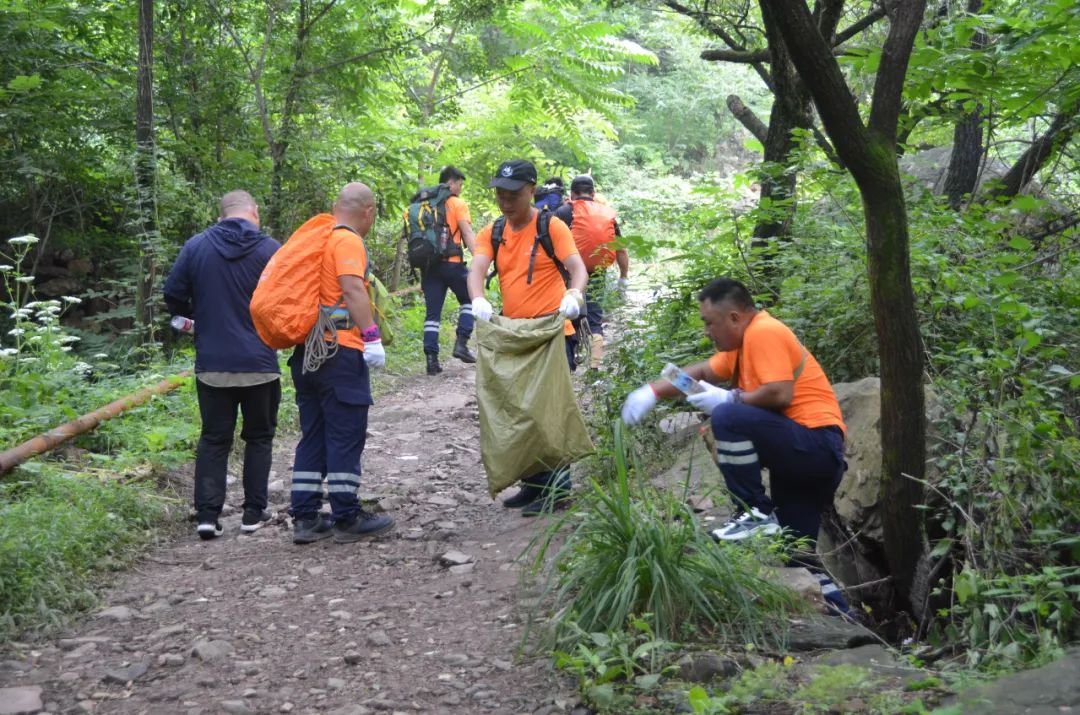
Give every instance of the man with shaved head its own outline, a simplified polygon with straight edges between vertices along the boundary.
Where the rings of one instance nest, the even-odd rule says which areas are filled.
[[[395,522],[388,514],[373,514],[362,509],[357,496],[361,473],[361,459],[365,444],[369,406],[373,405],[368,368],[385,365],[385,354],[364,281],[368,259],[363,239],[374,224],[376,209],[374,193],[365,185],[354,181],[341,189],[333,207],[334,226],[322,255],[319,302],[336,326],[336,350],[328,345],[326,358],[317,369],[304,371],[306,350],[321,346],[297,345],[289,362],[294,383],[302,433],[294,459],[291,495],[295,544],[307,544],[332,536],[337,543],[353,542],[391,530]],[[321,515],[322,481],[326,480],[332,518]]]
[[[245,443],[243,471],[244,500],[241,532],[253,532],[272,517],[267,509],[267,487],[281,388],[276,352],[265,345],[256,333],[248,306],[262,270],[281,244],[260,231],[258,206],[248,191],[234,190],[221,197],[219,221],[185,243],[164,285],[165,301],[173,314],[195,319],[196,384],[202,427],[196,454],[194,503],[197,519],[197,534],[203,539],[212,539],[224,533],[219,518],[225,502],[227,459],[232,446],[238,409],[243,421],[241,436]]]

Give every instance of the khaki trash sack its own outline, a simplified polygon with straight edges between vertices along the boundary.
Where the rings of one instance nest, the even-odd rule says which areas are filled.
[[[563,316],[556,315],[532,319],[512,319],[497,315],[489,321],[476,320],[478,354],[476,383],[479,413],[481,458],[487,475],[489,491],[492,497],[521,479],[571,463],[594,450],[573,390],[564,344]]]

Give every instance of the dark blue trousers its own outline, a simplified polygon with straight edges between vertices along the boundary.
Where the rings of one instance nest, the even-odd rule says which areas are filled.
[[[568,465],[552,471],[546,471],[535,474],[522,480],[522,484],[541,487],[545,487],[557,480],[560,474],[565,474],[566,487],[569,488],[570,484]],[[577,342],[576,336],[566,336],[565,346],[568,363],[571,372],[575,371],[575,364],[574,353],[576,348]]]
[[[846,468],[843,456],[843,436],[839,427],[807,428],[779,413],[739,403],[719,405],[711,415],[712,432],[716,440],[718,459],[726,485],[738,506],[745,508],[755,507],[766,514],[775,512],[779,523],[797,535],[816,542],[822,511],[831,501]],[[761,472],[762,467],[769,468],[771,496],[765,493]]]
[[[294,518],[309,518],[316,515],[322,504],[322,482],[325,477],[332,514],[335,521],[350,521],[360,509],[357,493],[361,474],[361,459],[365,444],[369,408],[372,404],[368,369],[361,350],[342,347],[315,372],[304,375],[302,371],[304,347],[298,345],[289,361],[296,392],[302,436],[296,448],[291,495],[291,512]]]
[[[598,270],[589,275],[585,293],[586,303],[586,319],[590,332],[595,335],[603,335],[603,323],[604,317],[602,303],[606,286],[606,270]]]
[[[473,331],[474,321],[467,286],[468,270],[464,263],[453,263],[442,260],[423,273],[421,283],[426,308],[423,338],[424,353],[437,355],[439,351],[439,333],[442,311],[448,289],[454,293],[460,305],[457,330],[457,335],[466,339],[470,337]]]

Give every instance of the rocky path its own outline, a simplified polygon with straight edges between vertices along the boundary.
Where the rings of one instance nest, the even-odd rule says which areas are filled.
[[[473,368],[451,360],[441,376],[411,378],[372,408],[361,493],[365,501],[374,501],[397,518],[396,532],[378,541],[338,546],[329,540],[306,546],[294,546],[287,520],[288,476],[295,439],[281,440],[276,456],[271,498],[276,520],[252,535],[240,535],[238,512],[224,519],[225,537],[203,543],[189,530],[124,576],[107,595],[105,607],[62,638],[48,642],[0,649],[0,713],[27,711],[57,713],[331,713],[335,715],[374,713],[551,713],[572,711],[575,701],[573,684],[555,674],[545,658],[518,658],[524,613],[516,602],[519,570],[515,560],[539,527],[489,499],[479,456]],[[229,503],[238,506],[242,496],[236,484],[230,486]]]

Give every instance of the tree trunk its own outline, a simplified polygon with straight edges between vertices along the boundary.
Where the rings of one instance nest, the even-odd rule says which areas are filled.
[[[923,550],[922,521],[916,508],[923,503],[923,486],[908,476],[922,480],[925,468],[925,442],[926,426],[923,383],[923,348],[911,280],[909,238],[903,191],[892,142],[882,141],[878,155],[880,163],[875,180],[860,183],[867,236],[868,277],[880,359],[881,381],[882,488],[881,509],[885,554],[897,591],[896,606],[906,610],[917,563]]]
[[[855,100],[825,38],[821,35],[804,1],[759,0],[763,16],[778,29],[796,68],[809,90],[833,145],[856,181],[863,200],[872,309],[876,327],[881,368],[881,421],[883,482],[882,515],[886,557],[895,587],[894,606],[910,612],[910,592],[924,540],[918,507],[922,502],[922,479],[925,467],[925,417],[923,385],[923,350],[910,274],[909,241],[905,204],[896,157],[896,133],[903,86],[912,46],[925,9],[925,0],[909,0],[890,9],[891,28],[882,49],[881,65],[876,77],[868,123],[864,124]]]
[[[991,192],[990,197],[996,199],[1013,197],[1023,190],[1050,157],[1070,140],[1080,127],[1080,120],[1077,116],[1077,111],[1080,107],[1080,102],[1074,102],[1069,106],[1061,109],[1052,121],[1047,131],[1036,139],[1005,175],[998,186]]]
[[[955,210],[960,210],[964,197],[973,193],[976,186],[983,155],[982,139],[983,135],[981,107],[977,107],[973,111],[964,116],[957,124],[954,130],[952,151],[944,185],[944,192],[951,207]]]
[[[154,140],[153,105],[153,52],[154,0],[140,0],[138,16],[138,37],[139,41],[137,83],[135,175],[137,232],[140,248],[140,271],[137,281],[135,319],[143,339],[152,341],[154,332],[154,289],[156,274],[156,164]]]
[[[965,195],[974,194],[983,157],[983,121],[981,105],[978,105],[958,122],[954,130],[953,146],[944,186],[944,193],[948,198],[950,206],[955,210],[960,210]],[[970,43],[972,49],[978,51],[984,49],[987,43],[987,35],[980,30],[975,33]],[[968,0],[967,13],[978,13],[982,6],[982,0]]]
[[[726,104],[728,108],[739,122],[763,145],[767,142],[768,128],[742,101],[737,95],[732,94],[727,97]]]
[[[287,154],[290,143],[300,96],[300,92],[306,70],[304,65],[307,46],[308,35],[311,28],[308,22],[310,0],[301,0],[298,4],[297,27],[294,49],[294,58],[289,85],[283,103],[279,128],[276,134],[276,139],[271,145],[272,170],[271,177],[271,193],[267,224],[270,230],[282,231],[282,211],[284,204],[284,192],[283,185],[284,175],[287,170]]]

